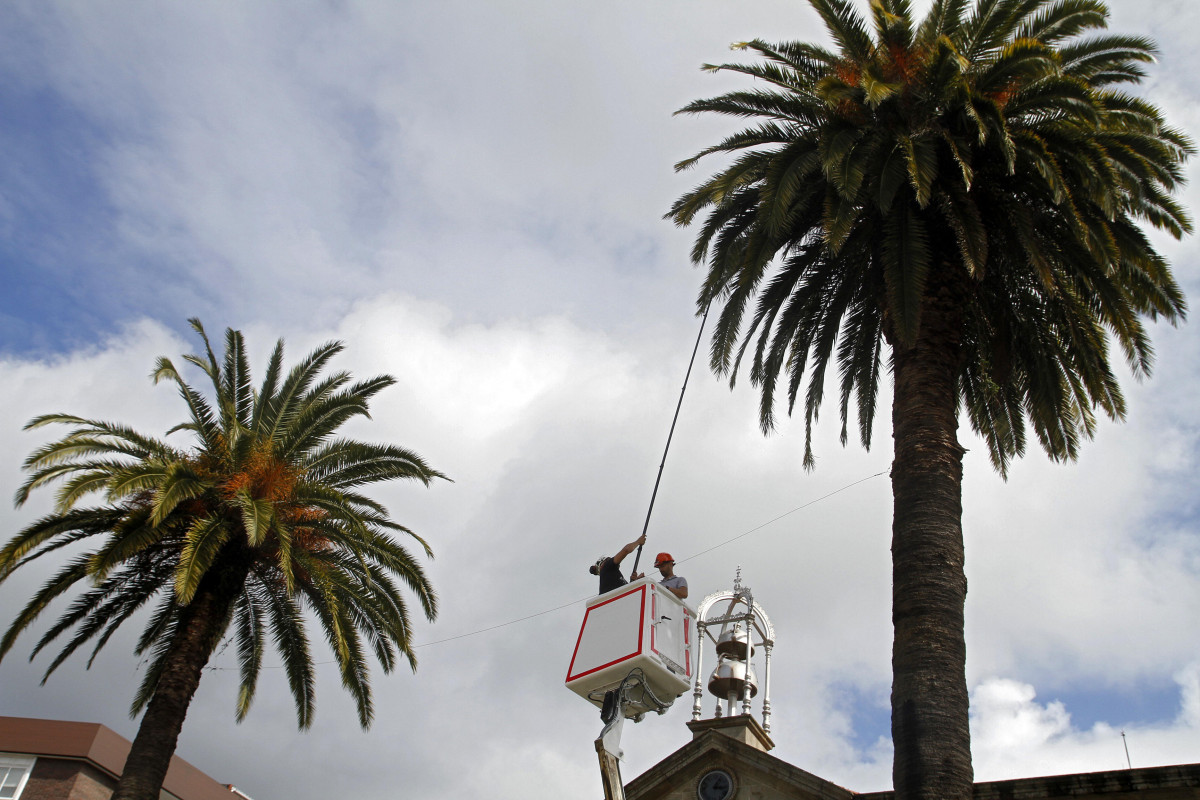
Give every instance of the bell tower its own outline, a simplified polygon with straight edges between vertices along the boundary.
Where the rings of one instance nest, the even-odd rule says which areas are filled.
[[[698,607],[696,623],[698,635],[691,729],[698,734],[701,729],[730,729],[746,722],[752,723],[749,727],[759,732],[747,742],[766,750],[773,746],[769,738],[771,708],[769,695],[771,658],[775,637],[773,626],[765,612],[754,599],[750,588],[743,585],[739,566],[732,590],[723,590],[707,595]],[[717,663],[707,682],[707,691],[717,698],[713,718],[701,721],[702,709],[705,641],[714,645]],[[763,673],[761,692],[761,727],[752,719],[752,700],[759,696],[760,688],[754,665],[755,656],[760,654]],[[730,735],[743,738],[729,730]]]

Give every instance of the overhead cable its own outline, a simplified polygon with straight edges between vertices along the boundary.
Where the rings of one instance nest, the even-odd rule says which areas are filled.
[[[889,474],[887,469],[859,479],[792,509],[728,539],[722,541],[683,559],[677,559],[677,564],[693,560],[745,537],[789,516],[870,480]],[[478,635],[523,622],[574,606],[589,599],[592,594],[531,614],[468,632],[412,646],[417,649],[446,643]],[[207,670],[230,670],[236,668],[209,666]],[[282,665],[262,666],[263,669],[281,669]],[[336,662],[330,661],[314,662],[314,665],[322,665]]]

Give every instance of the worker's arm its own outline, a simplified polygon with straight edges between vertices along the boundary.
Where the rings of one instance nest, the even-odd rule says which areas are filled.
[[[617,554],[612,557],[613,562],[619,565],[624,558],[640,546],[644,545],[646,540],[645,533],[636,540],[625,545]]]
[[[688,596],[688,589],[686,585],[685,586],[676,588],[677,587],[667,587],[670,591],[676,595],[680,599],[686,599]]]

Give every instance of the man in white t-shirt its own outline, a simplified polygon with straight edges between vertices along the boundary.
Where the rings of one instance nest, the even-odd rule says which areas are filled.
[[[674,574],[674,560],[668,552],[661,552],[656,557],[654,567],[659,570],[663,577],[660,584],[672,592],[681,599],[686,599],[688,595],[688,586],[685,578]]]

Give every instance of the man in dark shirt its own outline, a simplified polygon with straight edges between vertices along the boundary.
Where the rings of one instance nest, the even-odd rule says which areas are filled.
[[[599,593],[603,594],[626,584],[627,583],[620,571],[619,565],[626,556],[645,543],[646,537],[644,534],[636,540],[627,544],[613,556],[602,556],[590,569],[591,574],[599,576]],[[633,573],[630,579],[635,580],[643,577],[643,573]]]

